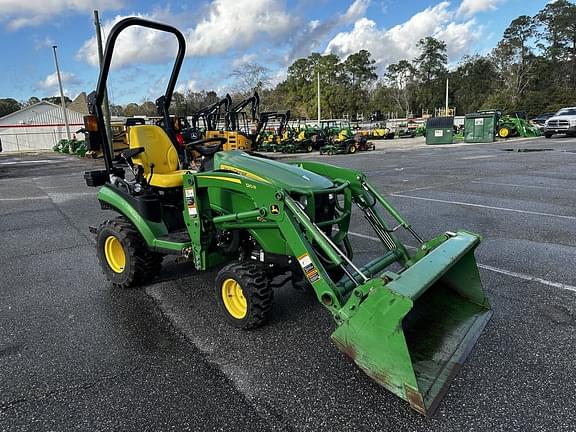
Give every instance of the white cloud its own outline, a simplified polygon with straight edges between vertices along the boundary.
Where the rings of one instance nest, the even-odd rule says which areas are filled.
[[[250,53],[252,54],[245,54],[238,58],[234,59],[232,63],[232,67],[235,69],[241,67],[246,64],[254,62],[258,59],[258,55],[254,53]]]
[[[35,88],[42,91],[46,96],[59,95],[59,91],[58,80],[56,72],[50,74],[44,79],[37,82]],[[62,83],[64,90],[64,94],[71,94],[69,87],[75,87],[81,84],[81,82],[74,73],[72,73],[61,71],[61,77]]]
[[[177,50],[177,42],[175,37],[171,34],[137,26],[125,29],[116,40],[112,61],[112,68],[120,68],[130,65],[137,65],[143,63],[162,63],[175,58]],[[147,19],[173,24],[175,19],[168,10],[157,10],[149,14],[133,14],[125,16],[118,15],[112,19],[102,24],[103,39],[108,35],[115,24],[129,16],[136,16]],[[99,65],[96,37],[95,36],[83,43],[76,55],[76,60],[83,60],[93,66]]]
[[[206,18],[199,22],[196,27],[185,32],[187,41],[189,55],[210,55],[223,53],[232,48],[245,48],[254,42],[261,34],[273,38],[277,38],[293,30],[293,20],[286,10],[284,1],[276,0],[214,0],[211,5]]]
[[[281,68],[279,69],[273,73],[270,79],[270,85],[273,87],[282,82],[286,80],[287,76],[287,69],[285,68]]]
[[[370,0],[355,0],[349,7],[346,12],[342,16],[342,21],[354,21],[363,16],[366,12],[371,2]]]
[[[215,55],[234,49],[244,49],[262,37],[267,41],[273,40],[293,31],[292,18],[288,13],[283,0],[213,0],[203,14],[207,17],[193,27],[185,28],[183,15],[173,15],[168,8],[156,10],[148,14],[132,14],[127,16],[137,16],[174,25],[182,31],[186,39],[188,56]],[[116,43],[112,65],[113,68],[120,68],[131,64],[148,63],[163,63],[174,58],[177,50],[177,44],[174,35],[134,26],[123,31]],[[84,42],[75,57],[94,66],[98,65],[96,38],[94,37]],[[102,25],[104,34],[108,34],[115,23],[126,17],[118,15],[113,19],[106,22]]]
[[[285,63],[289,64],[297,58],[308,56],[311,52],[318,49],[324,42],[327,37],[339,26],[344,26],[361,18],[366,12],[372,0],[354,0],[345,12],[323,22],[316,20],[309,21],[293,39],[291,50],[285,58]]]
[[[197,80],[193,79],[190,79],[184,83],[180,84],[176,87],[176,91],[182,94],[186,94],[188,91],[197,92],[202,90]]]
[[[502,2],[502,0],[463,0],[458,9],[457,13],[460,15],[470,16],[478,13],[497,9],[498,4]]]
[[[24,27],[39,25],[66,12],[92,12],[95,8],[102,11],[118,9],[123,6],[122,1],[116,0],[0,0],[0,22],[6,22],[9,30],[17,30]]]
[[[33,42],[34,44],[34,49],[38,51],[39,50],[45,48],[51,47],[56,44],[54,40],[47,36],[42,39],[36,38],[35,38]]]
[[[479,29],[473,19],[462,22],[455,21],[455,12],[449,9],[449,3],[445,1],[424,10],[414,15],[407,21],[388,29],[379,29],[374,21],[364,17],[356,21],[353,29],[349,32],[340,32],[327,44],[326,53],[336,53],[343,58],[362,49],[368,50],[376,61],[381,73],[387,65],[403,59],[411,60],[418,55],[417,42],[428,35],[444,41],[447,45],[449,61],[460,57],[468,51],[471,45],[479,36]]]

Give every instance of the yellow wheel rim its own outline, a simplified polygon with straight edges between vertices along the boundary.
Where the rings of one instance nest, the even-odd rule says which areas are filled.
[[[504,127],[499,130],[499,133],[500,137],[504,138],[508,137],[509,133],[509,129]]]
[[[106,238],[104,246],[104,251],[105,257],[109,267],[116,273],[121,273],[124,271],[126,262],[126,257],[124,249],[120,241],[116,236],[110,236]]]
[[[222,283],[221,292],[223,302],[226,309],[231,316],[237,319],[243,319],[247,313],[247,302],[240,285],[236,280],[229,278]]]
[[[356,152],[356,148],[355,146],[351,146],[350,150],[350,154],[351,152],[352,154]]]

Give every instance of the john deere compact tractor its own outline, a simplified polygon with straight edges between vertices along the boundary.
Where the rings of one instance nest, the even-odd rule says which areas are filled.
[[[330,339],[374,380],[409,403],[412,408],[425,415],[432,413],[491,315],[489,303],[483,291],[474,255],[481,237],[468,231],[445,232],[425,242],[367,179],[362,172],[317,162],[298,162],[286,164],[236,151],[214,151],[222,145],[203,140],[190,144],[204,155],[204,162],[197,171],[180,166],[173,135],[156,125],[137,125],[130,129],[130,148],[117,160],[112,160],[105,133],[101,106],[114,46],[119,34],[129,26],[142,26],[175,34],[181,47],[161,105],[166,113],[184,54],[184,38],[176,28],[138,18],[126,18],[115,25],[109,35],[97,88],[95,116],[87,118],[87,129],[105,142],[105,169],[85,173],[88,185],[101,187],[98,196],[102,208],[118,214],[91,230],[96,234],[97,254],[106,277],[116,286],[123,288],[147,283],[160,269],[163,258],[168,255],[183,257],[199,271],[219,269],[214,285],[214,296],[224,320],[237,327],[247,330],[264,324],[273,313],[274,277],[285,274],[292,284],[311,289],[324,309],[333,316],[335,327]],[[349,228],[353,220],[358,224],[358,216],[371,226],[384,251],[362,265],[355,258]],[[405,230],[419,246],[412,252],[396,236],[397,230]]]

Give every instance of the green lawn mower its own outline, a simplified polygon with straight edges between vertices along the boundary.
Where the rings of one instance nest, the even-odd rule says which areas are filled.
[[[364,151],[375,150],[375,143],[368,141],[367,137],[362,135],[359,133],[354,134],[350,129],[342,129],[336,136],[329,138],[326,144],[320,148],[320,154],[334,155],[339,154],[355,154],[360,151]]]
[[[482,287],[473,252],[480,242],[480,236],[466,231],[445,232],[425,242],[360,171],[310,161],[287,164],[239,151],[218,152],[221,143],[201,140],[189,144],[205,157],[198,171],[181,165],[174,148],[177,144],[169,131],[153,125],[134,126],[130,132],[130,149],[113,161],[106,138],[101,107],[115,41],[122,30],[135,25],[173,33],[181,44],[166,92],[157,105],[166,116],[186,46],[181,33],[172,27],[138,18],[125,18],[110,30],[93,106],[95,115],[86,123],[89,134],[99,134],[105,145],[105,169],[84,173],[88,185],[101,187],[97,196],[102,208],[119,214],[91,230],[96,234],[97,254],[105,275],[117,287],[124,288],[148,283],[159,270],[164,256],[171,255],[187,259],[199,271],[217,269],[213,293],[224,320],[243,330],[262,326],[273,313],[274,281],[284,274],[286,283],[313,290],[320,304],[334,317],[335,328],[330,339],[374,380],[406,401],[421,414],[431,415],[492,314]],[[353,219],[353,209],[371,226],[384,251],[363,264],[356,264],[349,229]],[[419,246],[410,252],[395,234],[404,229]]]
[[[315,136],[313,137],[307,136],[305,128],[299,129],[292,129],[288,131],[286,139],[282,148],[282,153],[308,153],[312,152],[315,148]]]

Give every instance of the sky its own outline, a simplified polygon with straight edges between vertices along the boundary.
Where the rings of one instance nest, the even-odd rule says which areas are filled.
[[[454,65],[466,54],[485,54],[497,44],[509,23],[520,14],[533,15],[546,6],[547,0],[210,0],[168,2],[124,0],[0,0],[0,98],[9,97],[24,101],[33,95],[40,98],[59,94],[52,47],[56,45],[65,94],[73,98],[82,91],[90,92],[95,88],[98,77],[98,63],[93,10],[98,9],[105,38],[112,26],[124,17],[137,16],[170,24],[178,28],[186,38],[187,52],[177,85],[179,91],[215,90],[220,95],[234,88],[232,72],[253,61],[270,68],[273,84],[285,79],[288,66],[296,59],[309,56],[312,52],[334,53],[343,58],[361,49],[370,50],[380,74],[392,62],[416,57],[418,40],[428,35],[446,41],[450,65]],[[148,29],[128,29],[119,37],[114,54],[108,89],[111,102],[117,104],[154,100],[164,92],[176,50],[176,42],[173,36]]]

